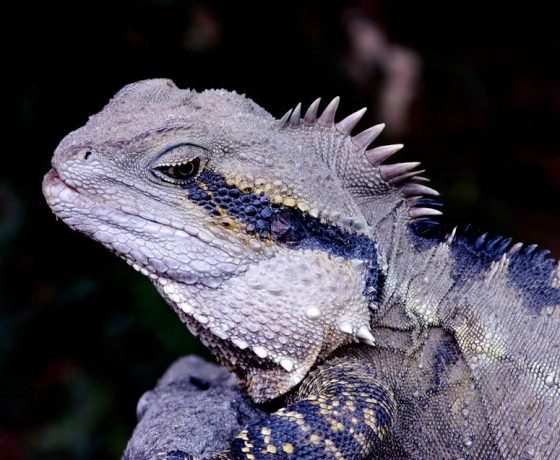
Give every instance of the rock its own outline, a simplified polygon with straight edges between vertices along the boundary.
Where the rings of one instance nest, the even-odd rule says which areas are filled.
[[[147,392],[140,399],[137,406],[138,423],[123,455],[123,460],[182,459],[190,457],[186,453],[198,456],[206,456],[223,450],[228,447],[231,441],[247,424],[258,420],[264,413],[256,409],[240,387],[237,378],[222,367],[207,362],[196,356],[187,356],[173,363],[160,380],[155,389]]]

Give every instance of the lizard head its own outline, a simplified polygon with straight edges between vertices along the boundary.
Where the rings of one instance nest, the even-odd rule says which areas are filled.
[[[401,146],[388,146],[365,150],[384,127],[380,124],[352,137],[350,133],[365,109],[335,124],[336,99],[317,117],[318,99],[302,118],[299,105],[279,121],[246,97],[222,90],[203,91],[179,90],[170,80],[148,80],[126,86],[84,126],[65,137],[55,151],[51,169],[42,183],[45,196],[54,213],[70,226],[103,244],[149,278],[187,326],[219,359],[242,377],[256,402],[274,398],[298,384],[313,365],[342,345],[359,341],[374,344],[370,326],[384,259],[370,231],[403,200],[432,190],[409,180],[417,163],[384,166],[380,163]],[[431,210],[410,206],[408,217],[420,218]]]

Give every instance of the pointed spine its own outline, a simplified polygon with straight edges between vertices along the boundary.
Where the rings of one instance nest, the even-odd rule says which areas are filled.
[[[353,329],[351,324],[349,322],[343,321],[338,325],[338,329],[342,332],[346,334],[351,334],[353,333]]]
[[[457,231],[457,226],[455,226],[450,234],[447,239],[447,244],[450,245],[451,245],[456,235]]]
[[[504,254],[506,251],[510,246],[512,242],[512,239],[510,238],[503,238],[503,240],[499,242],[499,247],[498,247],[494,250],[498,253]]]
[[[394,144],[392,145],[387,145],[374,148],[366,151],[365,153],[366,157],[372,166],[378,166],[384,161],[391,156],[403,148],[405,146],[402,144]]]
[[[523,247],[523,243],[519,242],[517,243],[516,243],[510,248],[508,252],[508,256],[510,257],[517,253]]]
[[[294,369],[294,365],[293,361],[287,358],[283,358],[285,359],[281,359],[279,363],[282,368],[288,372],[290,372]]]
[[[430,179],[423,176],[416,176],[416,175],[410,179],[412,180],[410,181],[417,182],[430,182]]]
[[[431,188],[421,184],[415,183],[408,183],[402,187],[402,192],[405,197],[422,196],[440,196],[439,192]]]
[[[365,326],[361,326],[356,335],[362,341],[368,344],[369,345],[374,346],[375,344],[375,339],[369,327]]]
[[[359,122],[361,120],[367,109],[365,107],[348,116],[335,125],[338,132],[344,135],[349,135],[353,129]]]
[[[527,246],[526,247],[526,255],[530,255],[530,254],[534,253],[534,252],[538,247],[538,245],[536,244],[531,244]]]
[[[380,124],[376,125],[365,130],[352,137],[352,141],[358,148],[362,149],[366,149],[379,135],[385,127],[385,123]]]
[[[336,113],[340,100],[341,99],[337,96],[330,102],[321,115],[318,120],[318,123],[324,126],[332,126],[336,117]]]
[[[380,171],[381,177],[388,182],[395,178],[408,174],[413,170],[421,164],[418,162],[407,162],[403,163],[399,163],[390,165],[380,165]]]
[[[317,121],[317,117],[318,109],[320,104],[321,98],[317,98],[309,107],[305,114],[305,115],[303,119],[304,124],[308,125],[308,126],[313,124]]]
[[[416,176],[425,172],[425,170],[416,170],[418,171],[413,171],[399,175],[394,177],[389,180],[388,181],[389,184],[394,185],[407,181],[411,180]]]
[[[289,126],[293,127],[297,127],[300,123],[301,115],[301,103],[298,103],[291,115],[288,122]]]
[[[488,235],[488,233],[483,233],[485,234],[480,235],[474,243],[475,248],[480,249],[484,248],[484,244]]]
[[[408,214],[410,218],[415,219],[422,217],[426,217],[439,216],[443,215],[441,211],[430,208],[412,208],[408,210]]]
[[[284,115],[278,122],[278,124],[279,128],[283,128],[286,126],[292,112],[292,109],[289,109]]]

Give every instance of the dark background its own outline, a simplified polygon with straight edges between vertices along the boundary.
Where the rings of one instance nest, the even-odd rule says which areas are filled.
[[[380,0],[365,2],[262,2],[258,3],[155,0],[105,2],[20,2],[15,11],[2,13],[12,30],[3,41],[2,77],[9,79],[2,92],[4,118],[0,175],[0,459],[118,459],[135,423],[135,402],[177,356],[204,350],[191,338],[155,293],[149,282],[101,247],[57,222],[44,202],[39,185],[58,141],[68,132],[80,126],[124,84],[149,77],[171,77],[179,87],[234,89],[248,95],[278,117],[301,100],[306,106],[317,97],[342,96],[341,115],[367,105],[370,109],[362,127],[384,119],[390,123],[381,141],[406,143],[399,160],[422,160],[435,187],[443,193],[447,218],[550,248],[557,259],[560,255],[560,34],[553,10],[532,1],[521,8],[480,1],[436,3]]]

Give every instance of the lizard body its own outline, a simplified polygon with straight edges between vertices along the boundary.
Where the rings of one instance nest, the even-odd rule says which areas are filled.
[[[240,376],[250,397],[257,403],[283,397],[287,406],[243,431],[218,458],[505,458],[560,457],[560,267],[545,251],[466,229],[448,229],[437,221],[437,192],[424,184],[416,163],[386,164],[386,160],[403,146],[369,147],[384,127],[380,124],[353,136],[351,132],[366,110],[361,110],[336,123],[337,97],[318,115],[319,99],[302,116],[300,104],[279,121],[246,97],[222,90],[179,90],[169,80],[149,80],[126,86],[83,127],[69,134],[55,150],[52,170],[45,176],[43,191],[51,208],[65,223],[104,244],[149,278],[189,329],[229,368]]]

